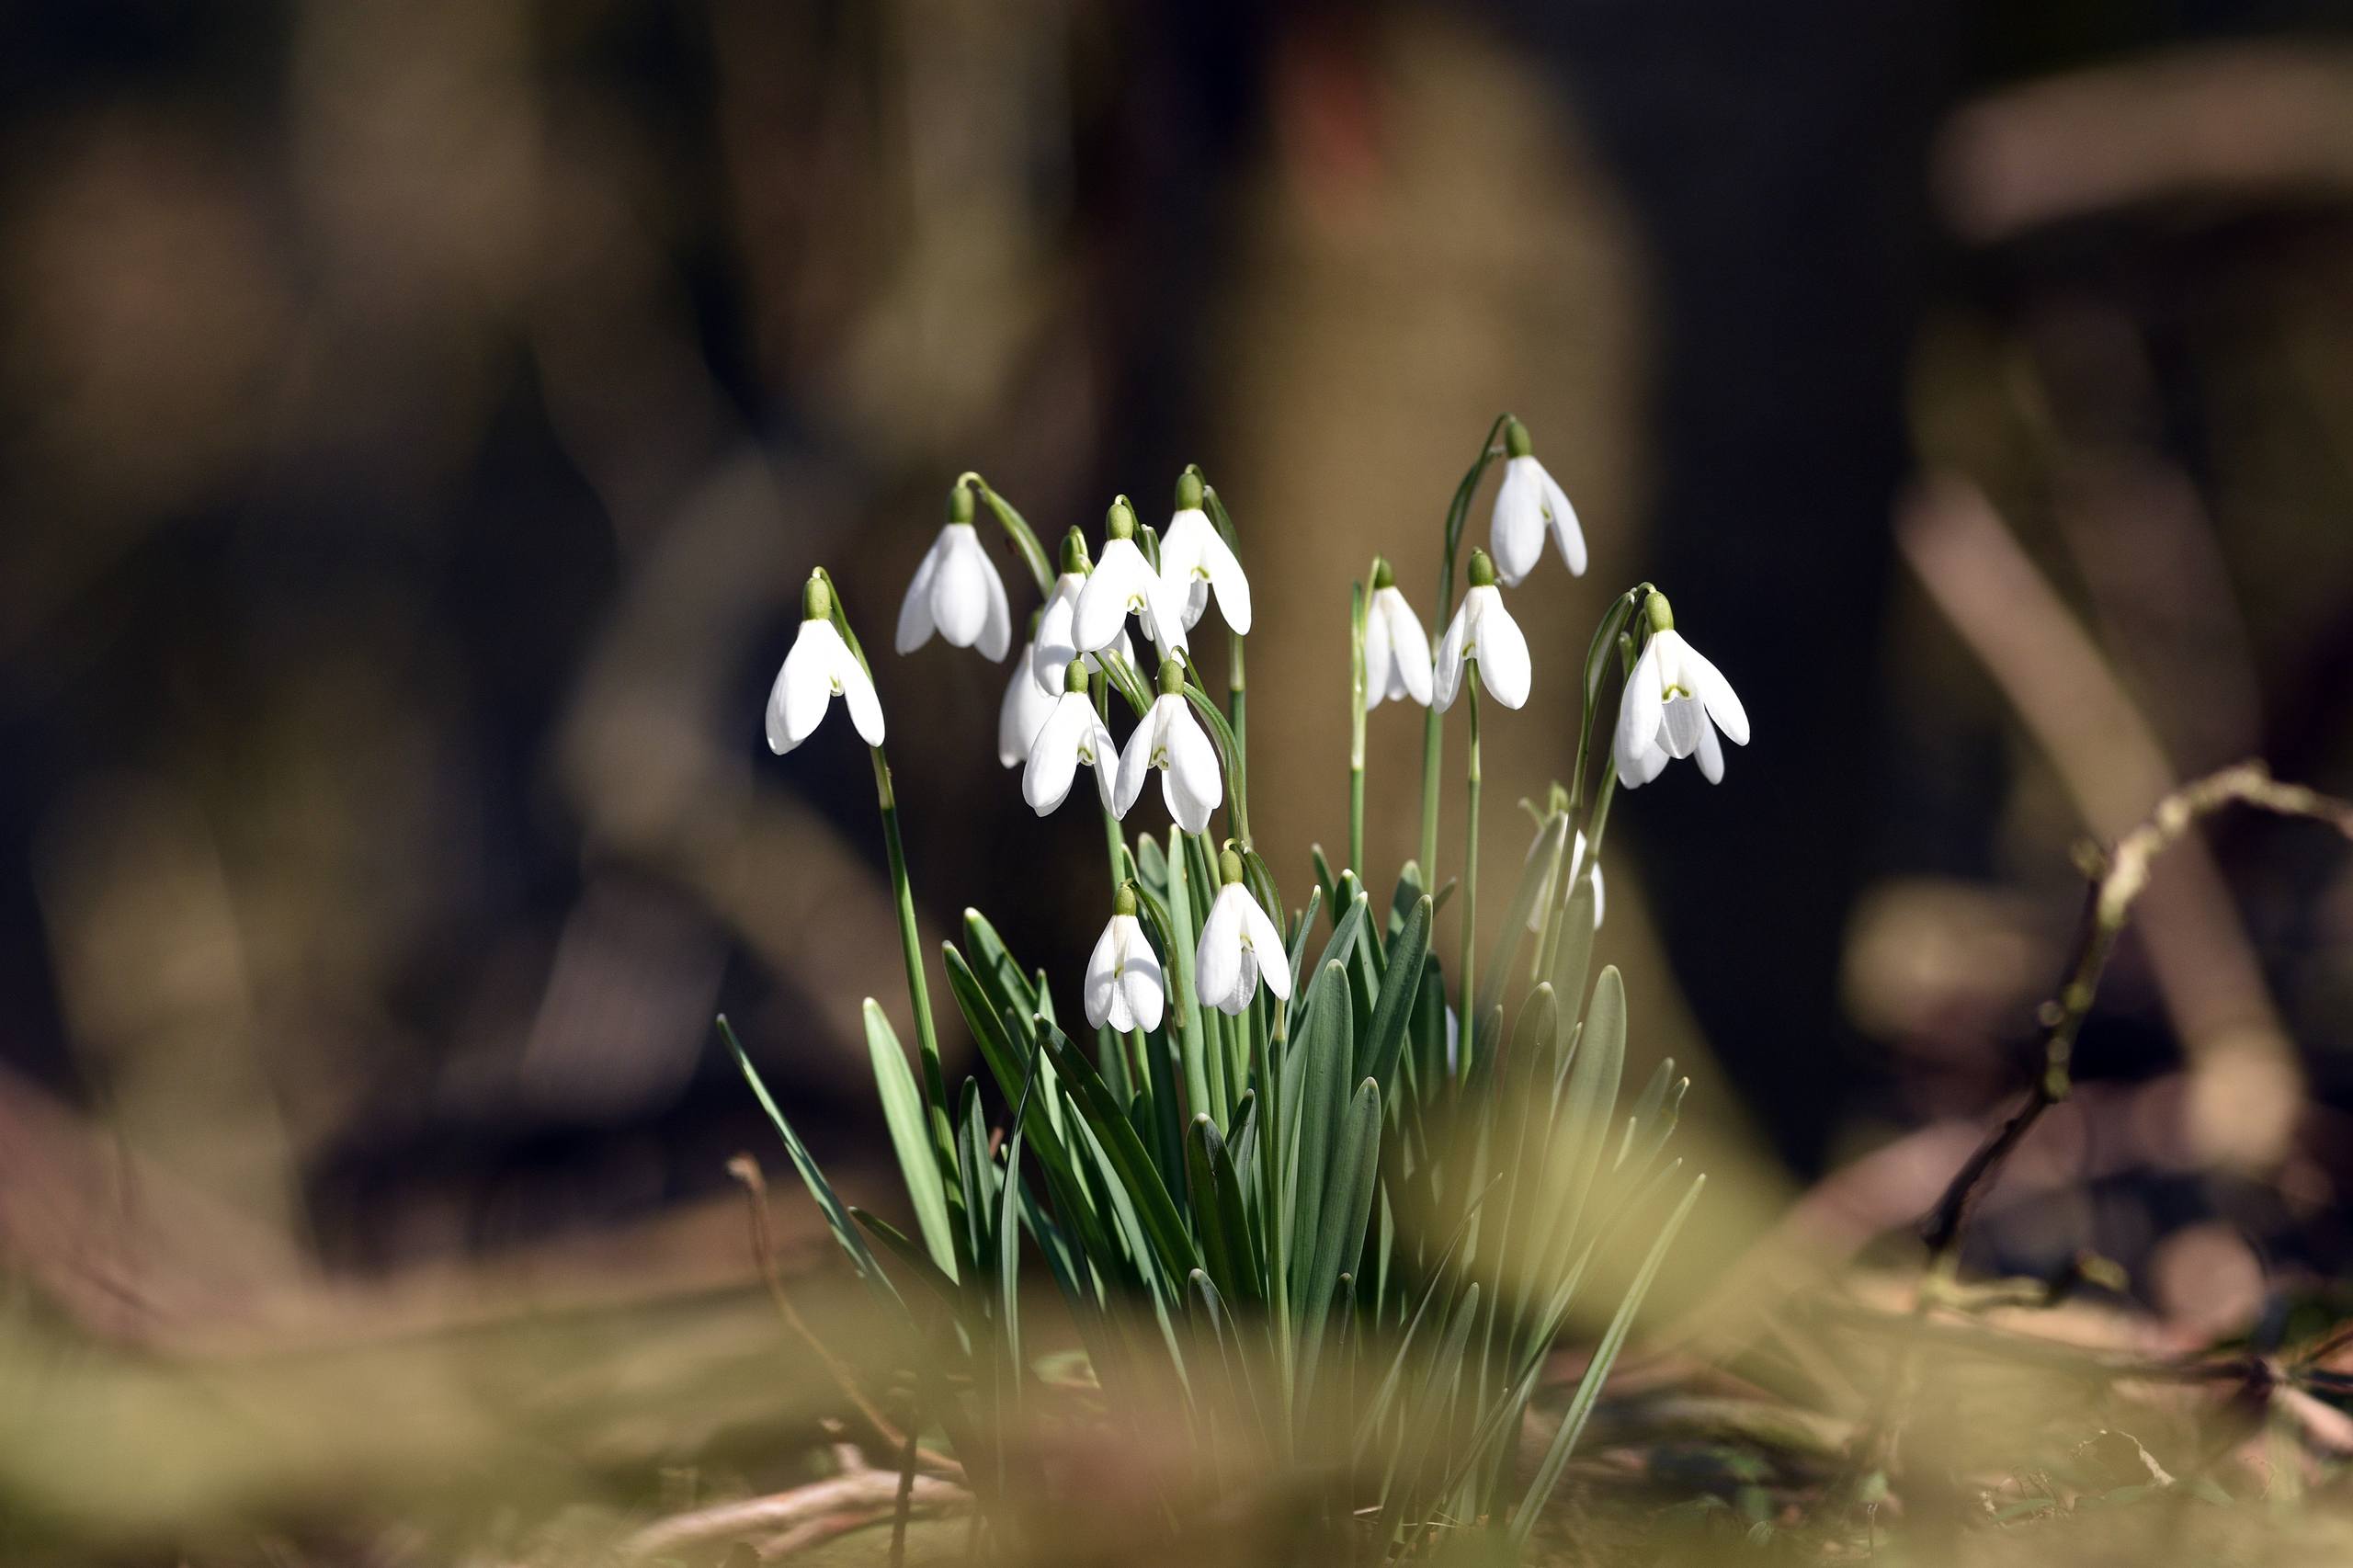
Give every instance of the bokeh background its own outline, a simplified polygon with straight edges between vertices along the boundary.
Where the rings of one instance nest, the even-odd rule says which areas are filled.
[[[1345,842],[1347,583],[1379,550],[1427,616],[1445,502],[1496,411],[1517,410],[1585,518],[1591,574],[1548,561],[1514,599],[1539,661],[1530,706],[1489,726],[1488,797],[1502,809],[1570,766],[1575,659],[1608,597],[1647,576],[1744,694],[1757,735],[1714,790],[1686,768],[1619,805],[1602,954],[1630,972],[1642,1051],[1691,1063],[1694,1109],[1738,1215],[1700,1262],[1797,1226],[1835,1262],[1900,1233],[2013,1088],[2083,903],[2074,842],[2120,832],[2177,780],[2246,756],[2336,793],[2353,784],[2353,29],[2323,4],[1193,4],[108,0],[9,8],[0,28],[0,1274],[89,1334],[171,1346],[390,1332],[517,1289],[657,1293],[749,1277],[725,1156],[773,1146],[710,1027],[728,1010],[845,1186],[891,1204],[857,1007],[904,1005],[867,764],[840,725],[781,762],[761,744],[760,707],[820,562],[878,645],[957,472],[977,466],[1051,539],[1128,491],[1153,519],[1182,463],[1202,462],[1236,515],[1259,605],[1249,672],[1258,840],[1296,899],[1312,844]],[[2353,1176],[2353,888],[2342,848],[2308,826],[2230,818],[2160,875],[2083,1044],[2087,1088],[2023,1156],[1976,1243],[1980,1266],[2040,1272],[2089,1247],[2124,1262],[2141,1302],[2234,1334],[2348,1260],[2339,1198]],[[993,756],[1002,668],[937,645],[879,664],[921,917],[939,936],[972,903],[1067,981],[1104,915],[1093,817],[1034,820]],[[1372,716],[1371,859],[1412,852],[1420,724],[1389,708]],[[1523,829],[1494,809],[1486,863],[1510,865]]]

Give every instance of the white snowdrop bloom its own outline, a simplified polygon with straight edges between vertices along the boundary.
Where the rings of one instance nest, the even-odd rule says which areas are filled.
[[[1001,765],[1007,768],[1022,767],[1039,733],[1056,706],[1057,698],[1040,686],[1033,672],[1034,638],[1014,663],[1000,706],[998,732],[998,753]]]
[[[1030,746],[1023,778],[1023,797],[1040,817],[1051,813],[1065,801],[1080,764],[1094,771],[1100,799],[1107,810],[1111,806],[1117,744],[1086,694],[1086,678],[1083,666],[1073,665],[1067,673],[1065,691],[1054,703]]]
[[[1160,546],[1160,576],[1172,599],[1181,597],[1184,606],[1183,625],[1189,630],[1200,620],[1213,590],[1222,616],[1234,633],[1246,635],[1252,625],[1250,585],[1236,556],[1203,510],[1204,491],[1199,473],[1190,468],[1177,481],[1175,511]]]
[[[1665,596],[1654,592],[1643,601],[1652,631],[1623,689],[1613,750],[1620,785],[1631,789],[1654,779],[1672,759],[1696,756],[1702,774],[1712,783],[1722,780],[1724,762],[1717,733],[1744,746],[1751,736],[1748,720],[1740,700],[1720,671],[1677,631]]]
[[[1084,1010],[1091,1027],[1108,1026],[1122,1033],[1156,1028],[1162,1021],[1165,998],[1165,972],[1137,917],[1137,898],[1131,887],[1122,885],[1116,895],[1114,913],[1091,953],[1086,971],[1083,993]]]
[[[1189,833],[1202,833],[1223,797],[1218,754],[1182,693],[1182,666],[1173,659],[1163,662],[1159,677],[1160,693],[1129,739],[1120,759],[1112,799],[1115,814],[1123,819],[1138,800],[1148,773],[1160,770],[1165,801],[1177,826]]]
[[[1385,699],[1407,698],[1427,708],[1434,699],[1432,657],[1427,636],[1419,619],[1393,581],[1393,574],[1385,559],[1375,559],[1372,593],[1365,610],[1364,652],[1367,709],[1377,707]]]
[[[1202,1005],[1214,1006],[1232,1017],[1248,1008],[1261,980],[1275,997],[1287,998],[1291,994],[1289,959],[1279,929],[1245,886],[1241,857],[1229,848],[1219,857],[1222,887],[1205,921],[1196,954],[1197,994]]]
[[[1470,586],[1444,636],[1436,661],[1434,696],[1438,710],[1449,709],[1461,692],[1466,665],[1475,665],[1479,678],[1489,694],[1507,708],[1519,709],[1528,699],[1532,677],[1527,641],[1504,604],[1495,582],[1496,570],[1484,552],[1473,550],[1469,571]]]
[[[1074,642],[1079,652],[1095,653],[1113,644],[1130,614],[1139,615],[1144,634],[1155,642],[1163,657],[1186,649],[1182,597],[1170,592],[1134,540],[1135,518],[1124,495],[1110,507],[1103,555],[1079,593],[1074,622]]]
[[[1574,831],[1565,869],[1565,881],[1562,880],[1562,868],[1552,868],[1528,919],[1528,929],[1533,933],[1541,933],[1549,909],[1584,875],[1586,858],[1586,839],[1582,831]],[[1604,916],[1606,894],[1600,869],[1597,863],[1591,871],[1594,898],[1594,927],[1599,929]],[[1529,859],[1541,851],[1548,835],[1540,825],[1529,852]]]
[[[1093,570],[1081,532],[1074,527],[1064,540],[1061,558],[1062,570],[1040,614],[1030,656],[1035,682],[1050,698],[1063,691],[1066,667],[1074,657],[1081,657],[1090,673],[1100,667],[1094,652],[1080,653],[1075,638],[1075,619],[1079,599]],[[1109,645],[1120,660],[1134,667],[1133,649],[1123,628]]]
[[[970,488],[959,483],[950,493],[950,518],[919,565],[902,605],[895,635],[895,650],[903,655],[921,647],[936,631],[953,647],[975,647],[992,662],[1004,659],[1010,642],[1010,616],[1005,586],[972,526],[973,502]]]
[[[1506,425],[1506,469],[1492,512],[1490,546],[1497,572],[1505,585],[1518,585],[1540,562],[1547,532],[1551,534],[1573,574],[1583,575],[1588,561],[1578,519],[1564,493],[1532,453],[1526,426],[1515,418]]]
[[[804,590],[804,620],[774,683],[766,708],[765,726],[767,741],[775,754],[787,754],[806,740],[823,720],[834,697],[842,697],[858,734],[870,745],[880,745],[885,737],[884,720],[870,675],[830,620],[832,594],[824,578],[813,574]]]

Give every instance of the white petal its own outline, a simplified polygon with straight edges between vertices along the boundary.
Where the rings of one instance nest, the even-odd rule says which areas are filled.
[[[1491,515],[1490,554],[1499,577],[1507,585],[1517,585],[1540,560],[1545,536],[1542,471],[1531,456],[1508,459]]]
[[[1202,833],[1222,799],[1222,777],[1215,747],[1188,710],[1178,713],[1169,722],[1165,742],[1168,761],[1163,781],[1165,798],[1173,817],[1186,832]],[[1183,698],[1165,698],[1160,700],[1184,703]]]
[[[1696,746],[1696,759],[1702,774],[1711,783],[1720,783],[1723,774],[1723,756],[1715,726],[1702,722]]]
[[[1262,968],[1265,983],[1268,990],[1279,998],[1289,998],[1291,989],[1290,965],[1280,931],[1256,901],[1245,894],[1244,915],[1245,939]]]
[[[1039,733],[1056,703],[1040,686],[1033,674],[1034,648],[1025,650],[1012,670],[1000,708],[998,735],[1000,763],[1007,768],[1022,767]]]
[[[1113,797],[1120,757],[1116,740],[1108,727],[1096,718],[1092,737],[1086,748],[1086,758],[1091,760],[1102,810],[1117,814],[1113,810]]]
[[[1375,601],[1389,630],[1397,677],[1416,703],[1427,707],[1432,699],[1432,663],[1427,637],[1418,619],[1401,591],[1392,586],[1376,593]]]
[[[1114,1010],[1129,1016],[1123,1028],[1149,1030],[1158,1028],[1163,1018],[1165,983],[1162,967],[1135,916],[1114,916],[1114,926],[1121,927],[1119,945],[1120,960],[1116,983],[1120,1005]]]
[[[1078,653],[1074,641],[1074,616],[1081,593],[1089,577],[1076,574],[1064,574],[1058,578],[1041,611],[1033,644],[1032,664],[1036,683],[1050,695],[1058,698],[1063,691],[1067,663]]]
[[[1665,700],[1662,707],[1662,721],[1656,738],[1669,756],[1678,758],[1691,756],[1699,744],[1700,735],[1713,733],[1700,703],[1694,698],[1678,693]]]
[[[1083,1007],[1089,1026],[1102,1028],[1113,1013],[1116,990],[1115,972],[1118,960],[1118,932],[1119,917],[1115,915],[1104,930],[1092,950],[1086,968],[1082,992]]]
[[[1433,692],[1436,708],[1441,711],[1449,709],[1459,695],[1462,675],[1463,647],[1469,633],[1469,605],[1467,600],[1459,608],[1441,642],[1435,664]]]
[[[1584,575],[1587,562],[1586,546],[1576,514],[1561,487],[1540,467],[1551,532],[1573,575]]]
[[[1243,915],[1234,895],[1248,898],[1236,884],[1221,890],[1204,924],[1195,957],[1197,998],[1205,1006],[1217,1006],[1231,1013],[1240,1009],[1225,1006],[1241,976],[1243,959],[1241,937]]]
[[[1645,646],[1623,687],[1613,747],[1621,786],[1632,789],[1656,773],[1654,767],[1648,776],[1643,773],[1643,753],[1651,746],[1662,718],[1662,687],[1658,673],[1658,642],[1654,636]]]
[[[1483,685],[1505,707],[1517,710],[1525,704],[1529,693],[1532,676],[1529,649],[1522,632],[1502,602],[1499,590],[1489,586],[1471,589],[1471,598],[1484,597],[1477,615],[1476,664]]]
[[[1238,1016],[1247,1010],[1255,995],[1263,966],[1256,951],[1245,945],[1238,953],[1236,974],[1231,991],[1216,1004],[1220,1010],[1231,1016]]]
[[[781,755],[800,745],[823,720],[833,692],[834,650],[845,649],[837,632],[828,620],[803,620],[792,649],[789,652],[771,690],[767,735],[773,750]]]
[[[856,656],[836,634],[834,682],[843,697],[855,730],[870,747],[881,744],[885,735],[884,719],[870,677]]]
[[[1098,720],[1083,694],[1064,693],[1040,730],[1029,756],[1023,778],[1023,797],[1040,817],[1059,808],[1067,795],[1076,769],[1080,746],[1088,739]]]
[[[1123,819],[1136,803],[1150,769],[1150,759],[1161,725],[1161,703],[1158,699],[1131,733],[1118,762],[1112,796],[1113,814]]]
[[[1708,715],[1728,738],[1739,744],[1747,744],[1750,733],[1748,719],[1738,697],[1715,665],[1686,643],[1685,666],[1687,676],[1704,706]]]
[[[987,614],[977,646],[983,655],[993,662],[1002,661],[1008,650],[1011,632],[1011,619],[1006,593],[1001,575],[983,551],[980,557],[986,569]]]
[[[931,617],[943,639],[953,647],[972,648],[986,628],[990,610],[990,585],[995,582],[1000,600],[1003,587],[972,525],[950,525],[942,531],[940,562],[931,585]]]
[[[932,597],[947,545],[949,529],[945,528],[926,551],[916,571],[901,606],[894,642],[896,652],[904,655],[914,651],[929,640],[935,629]]]
[[[1203,550],[1211,586],[1214,589],[1220,611],[1231,630],[1237,634],[1248,634],[1253,621],[1251,593],[1245,572],[1223,539],[1212,529]]]
[[[1121,630],[1131,600],[1157,588],[1150,566],[1132,540],[1114,539],[1106,543],[1103,555],[1079,595],[1073,628],[1073,643],[1079,651],[1090,653],[1109,645]]]
[[[1383,612],[1380,593],[1376,593],[1366,618],[1363,656],[1365,668],[1366,703],[1368,710],[1378,707],[1390,694],[1397,680],[1395,658],[1388,616]]]

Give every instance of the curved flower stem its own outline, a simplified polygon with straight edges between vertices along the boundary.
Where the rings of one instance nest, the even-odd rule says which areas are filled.
[[[987,506],[1029,569],[1041,596],[1051,597],[1056,576],[1051,562],[1034,533],[1021,515],[976,472],[968,471],[957,477],[958,485],[970,485]]]
[[[1446,523],[1436,615],[1431,626],[1442,635],[1452,615],[1454,578],[1461,538],[1470,505],[1488,464],[1501,450],[1498,443],[1510,413],[1498,414],[1484,439],[1479,456],[1461,482],[1450,505]],[[1443,722],[1442,712],[1434,703],[1426,715],[1424,742],[1422,824],[1420,869],[1425,888],[1435,891],[1438,825],[1441,791],[1440,770]]]
[[[1351,721],[1348,858],[1347,866],[1363,879],[1365,860],[1364,832],[1367,710],[1367,676],[1365,652],[1367,604],[1364,584],[1352,585],[1351,604]]]
[[[954,1181],[957,1169],[938,1045],[922,958],[890,766],[882,746],[870,747],[902,943],[903,956],[919,1048],[927,1120],[944,1177]]]
[[[1459,986],[1461,1010],[1457,1075],[1468,1083],[1475,1050],[1476,1006],[1474,984],[1477,880],[1482,785],[1481,744],[1477,671],[1466,668],[1463,677],[1463,689],[1467,703],[1468,764],[1466,773],[1467,827],[1461,893],[1461,936]]]

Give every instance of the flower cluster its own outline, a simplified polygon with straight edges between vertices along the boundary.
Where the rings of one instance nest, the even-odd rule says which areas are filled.
[[[1195,711],[1215,713],[1193,676],[1188,639],[1212,603],[1237,641],[1252,628],[1251,585],[1198,468],[1180,475],[1165,529],[1143,530],[1124,495],[1108,507],[1099,558],[1076,527],[1067,531],[1052,579],[1026,527],[972,474],[951,489],[947,520],[903,598],[893,642],[903,655],[938,637],[1001,661],[1012,648],[1007,590],[974,528],[976,491],[1002,517],[1030,561],[1044,597],[1011,669],[999,710],[997,757],[1006,769],[1020,768],[1023,798],[1040,817],[1063,806],[1082,767],[1092,772],[1101,810],[1124,821],[1156,771],[1168,814],[1185,834],[1204,835],[1228,795],[1227,762]],[[1464,696],[1472,672],[1487,696],[1515,710],[1528,702],[1534,678],[1527,640],[1502,597],[1537,568],[1549,537],[1574,575],[1586,571],[1586,547],[1574,507],[1538,460],[1519,420],[1499,420],[1505,472],[1492,511],[1488,549],[1471,551],[1464,591],[1436,648],[1386,561],[1376,559],[1357,631],[1363,710],[1404,699],[1443,713]],[[1710,781],[1722,778],[1721,734],[1745,745],[1748,720],[1725,677],[1677,631],[1665,597],[1645,587],[1625,602],[1642,617],[1619,641],[1629,662],[1613,742],[1616,782],[1630,790],[1654,779],[1671,759],[1694,756]],[[822,571],[808,583],[801,632],[776,680],[767,707],[767,739],[779,755],[801,744],[839,695],[861,737],[879,749],[884,728],[870,672]],[[1287,999],[1292,982],[1279,927],[1255,894],[1231,840],[1217,859],[1220,887],[1194,955],[1195,992],[1203,1006],[1239,1015],[1264,985]],[[1088,968],[1083,1000],[1089,1024],[1127,1031],[1157,1028],[1164,1006],[1165,972],[1138,916],[1132,885],[1123,881]],[[1109,728],[1108,696],[1115,688],[1139,713],[1123,745]],[[1567,877],[1593,876],[1597,922],[1600,882],[1581,830],[1568,857]],[[1156,691],[1142,685],[1129,621],[1157,654]]]

